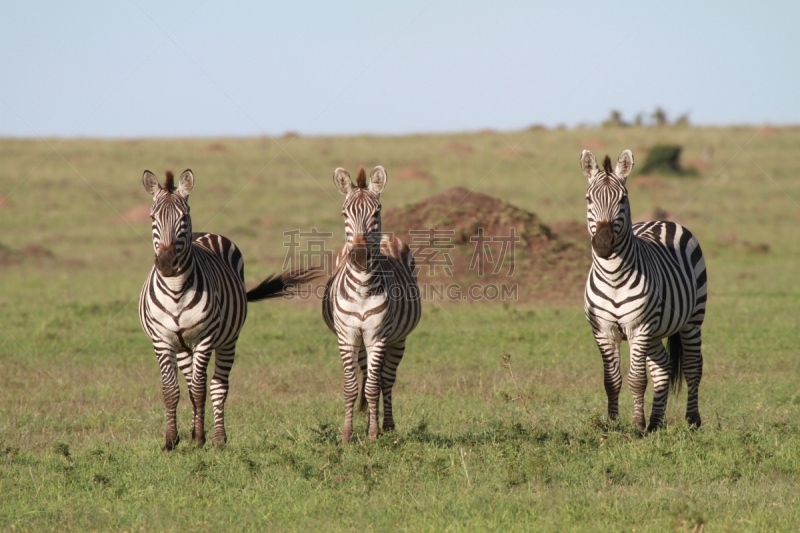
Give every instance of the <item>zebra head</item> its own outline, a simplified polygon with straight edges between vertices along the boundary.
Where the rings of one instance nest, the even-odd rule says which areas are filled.
[[[625,150],[619,157],[615,168],[613,170],[611,159],[606,155],[603,164],[603,169],[599,168],[593,154],[587,150],[583,150],[581,158],[581,167],[589,182],[586,198],[587,204],[587,221],[594,253],[600,258],[607,259],[612,255],[617,244],[623,242],[631,229],[630,209],[625,182],[633,167],[634,162],[631,150]]]
[[[387,175],[383,166],[376,166],[370,174],[368,185],[364,168],[360,168],[356,184],[352,183],[349,173],[344,168],[337,168],[334,173],[333,178],[335,184],[340,193],[346,196],[342,210],[345,225],[346,243],[349,261],[357,270],[366,271],[371,268],[372,260],[379,254],[381,237],[381,211],[380,194],[386,185]]]
[[[155,266],[160,275],[164,277],[176,276],[184,271],[190,253],[192,229],[189,212],[188,197],[193,187],[194,178],[191,170],[187,169],[180,176],[176,188],[173,173],[167,170],[165,186],[161,186],[153,173],[147,170],[144,172],[142,180],[146,191],[154,197],[150,213],[152,224],[153,245],[155,253]]]

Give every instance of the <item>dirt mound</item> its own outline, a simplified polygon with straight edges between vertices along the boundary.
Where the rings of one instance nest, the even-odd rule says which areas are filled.
[[[464,291],[471,285],[504,287],[510,292],[516,283],[518,300],[539,301],[579,302],[590,263],[588,239],[576,240],[570,237],[585,234],[585,227],[577,223],[561,223],[558,232],[543,223],[536,214],[519,208],[499,199],[462,188],[454,188],[416,204],[387,211],[383,217],[383,232],[392,232],[407,242],[414,251],[421,285],[437,286],[458,284]],[[576,228],[576,224],[581,227],[581,233]]]

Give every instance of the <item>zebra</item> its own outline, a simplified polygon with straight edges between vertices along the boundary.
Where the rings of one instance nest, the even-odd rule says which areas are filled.
[[[365,170],[360,168],[355,186],[345,168],[336,168],[332,178],[340,193],[346,196],[342,210],[345,225],[346,243],[337,255],[333,272],[327,284],[322,306],[323,318],[329,329],[337,335],[344,374],[345,415],[342,443],[350,442],[353,430],[353,410],[359,391],[356,365],[361,371],[361,410],[369,405],[368,434],[371,441],[379,437],[378,421],[379,399],[383,396],[383,431],[392,431],[395,427],[392,411],[392,392],[398,366],[404,354],[406,337],[415,329],[421,317],[421,303],[413,255],[408,245],[392,235],[381,233],[381,211],[380,194],[386,185],[387,175],[383,166],[376,166],[370,175],[368,186]]]
[[[618,402],[621,383],[619,345],[627,339],[630,349],[629,385],[634,399],[634,422],[640,431],[653,432],[662,425],[669,391],[678,392],[684,376],[688,387],[686,418],[691,427],[700,427],[701,421],[698,405],[698,392],[702,374],[701,331],[707,303],[707,276],[704,258],[699,243],[689,230],[674,222],[654,221],[632,224],[626,181],[635,163],[630,149],[623,151],[614,169],[607,155],[600,170],[591,151],[583,150],[581,157],[581,167],[589,183],[586,196],[588,229],[591,236],[592,262],[585,289],[585,313],[603,359],[604,383],[608,401],[608,415],[611,420],[618,418]],[[654,396],[649,426],[645,422],[644,397],[647,384],[646,365],[653,380]],[[667,338],[667,349],[661,341]]]
[[[154,198],[150,213],[155,262],[144,284],[140,295],[139,314],[141,325],[152,342],[161,372],[163,397],[166,409],[165,451],[171,451],[179,442],[176,419],[176,411],[180,395],[176,372],[179,367],[186,380],[193,409],[192,440],[202,447],[205,443],[204,416],[206,396],[206,373],[212,350],[216,352],[214,373],[210,388],[214,417],[213,445],[225,444],[224,407],[229,387],[228,381],[234,358],[236,343],[247,314],[247,302],[286,295],[295,285],[307,281],[308,271],[271,276],[249,292],[245,290],[243,257],[236,245],[224,236],[208,233],[193,233],[188,198],[194,184],[193,172],[187,168],[180,176],[176,187],[172,172],[167,172],[165,185],[161,186],[154,173],[145,170],[142,180],[145,190]]]

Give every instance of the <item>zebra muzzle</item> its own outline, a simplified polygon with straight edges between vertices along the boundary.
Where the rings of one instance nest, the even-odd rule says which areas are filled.
[[[362,271],[367,270],[368,264],[368,247],[365,242],[364,244],[354,244],[350,252],[350,258],[355,267]]]
[[[615,244],[613,231],[609,222],[598,222],[595,233],[592,237],[592,247],[597,256],[606,259],[613,253],[614,245]]]
[[[173,244],[165,245],[161,244],[155,259],[155,266],[159,273],[164,277],[169,277],[175,275],[175,265],[174,265],[176,257],[174,246]]]

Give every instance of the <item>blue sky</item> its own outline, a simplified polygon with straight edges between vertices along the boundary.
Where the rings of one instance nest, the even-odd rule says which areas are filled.
[[[99,137],[277,135],[289,131],[312,135],[368,133],[381,134],[524,128],[534,124],[574,126],[601,122],[613,107],[629,118],[660,105],[672,116],[689,112],[693,124],[800,124],[800,31],[800,3],[780,2],[755,3],[711,1],[575,2],[460,2],[440,0],[381,2],[254,2],[125,0],[97,2],[3,2],[0,12],[0,136],[66,136]]]

